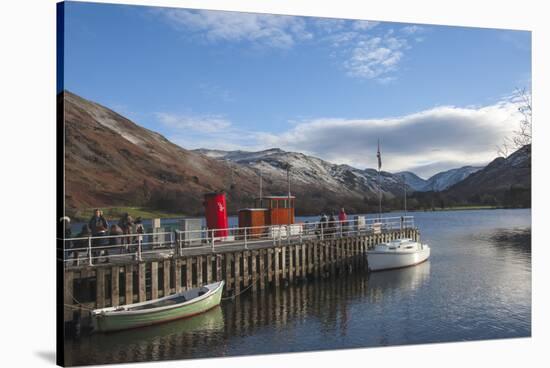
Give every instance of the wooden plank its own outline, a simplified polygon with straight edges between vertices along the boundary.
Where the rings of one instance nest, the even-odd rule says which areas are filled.
[[[133,303],[133,266],[132,264],[128,264],[126,265],[125,266],[125,304],[129,304]]]
[[[275,287],[279,287],[280,273],[279,269],[280,267],[280,248],[274,248],[274,281]]]
[[[187,258],[186,261],[186,283],[185,287],[187,291],[188,290],[192,289],[192,269],[193,271],[192,262],[192,258]]]
[[[258,290],[258,266],[256,260],[258,256],[258,252],[256,251],[252,251],[252,265],[251,263],[250,267],[252,270],[252,291],[254,291]]]
[[[211,255],[207,255],[206,258],[206,283],[208,284],[212,283],[212,257]]]
[[[331,240],[329,243],[330,245],[329,249],[329,253],[330,271],[331,277],[333,277],[335,273],[335,242]]]
[[[286,247],[284,246],[282,247],[281,248],[281,276],[282,280],[286,280],[287,279],[286,268]]]
[[[181,276],[182,268],[182,264],[181,259],[176,259],[174,260],[173,261],[175,266],[174,269],[174,279],[175,293],[178,293],[182,291],[182,274]]]
[[[226,290],[232,290],[232,278],[231,271],[232,259],[232,255],[229,253],[225,253],[225,272]]]
[[[158,279],[159,281],[158,274],[158,262],[151,262],[151,299],[157,299],[158,297]]]
[[[105,268],[96,268],[96,308],[104,308],[105,306],[105,278],[106,272]]]
[[[170,266],[170,260],[164,260],[163,263],[163,296],[167,296],[171,294],[170,291],[170,273],[171,275]]]
[[[289,282],[292,282],[293,280],[293,267],[294,269],[293,262],[293,256],[294,250],[291,246],[288,250],[289,261],[288,266],[288,278]]]
[[[249,281],[249,259],[250,253],[249,251],[245,251],[244,253],[243,251],[243,287],[248,287]],[[252,271],[252,277],[254,277],[254,271]]]
[[[142,302],[146,300],[146,270],[145,263],[140,263],[138,267],[138,302]]]
[[[222,279],[222,256],[218,254],[215,256],[216,264],[216,277],[215,281],[221,281]]]
[[[195,258],[196,260],[197,284],[196,286],[198,287],[203,285],[203,257],[201,256],[199,256]]]
[[[296,245],[294,248],[295,252],[294,261],[294,267],[295,277],[298,279],[300,277],[301,269],[300,255],[301,251],[301,245]]]
[[[259,270],[260,284],[259,286],[261,290],[265,290],[265,267],[264,269],[265,263],[265,251],[266,250],[262,249],[259,252]]]
[[[240,291],[240,283],[241,279],[240,272],[240,253],[233,253],[234,267],[234,272],[235,270],[234,277],[234,284],[235,294],[238,294]]]
[[[270,248],[266,249],[267,253],[267,263],[266,267],[267,271],[267,281],[268,283],[272,282],[273,276],[272,270],[273,268],[273,258],[272,253],[273,255],[273,249],[268,249]]]
[[[70,271],[64,271],[64,305],[65,303],[64,310],[64,321],[71,321],[72,319],[73,311],[76,309],[72,307],[75,303],[73,299],[74,291],[73,289],[74,285],[74,272]]]
[[[313,244],[313,260],[312,258],[313,271],[316,278],[320,277],[319,276],[320,263],[319,260],[318,256],[319,246],[319,241],[315,241]]]
[[[111,269],[111,306],[115,307],[120,305],[119,298],[120,289],[119,286],[119,281],[120,267],[118,266],[113,266]]]
[[[307,244],[303,243],[301,247],[302,254],[301,267],[301,274],[302,278],[305,278],[307,274],[307,258],[306,254],[307,250]]]

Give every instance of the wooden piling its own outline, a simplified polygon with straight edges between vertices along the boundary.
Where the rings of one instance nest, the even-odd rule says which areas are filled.
[[[96,271],[96,302],[97,308],[101,308],[105,307],[105,268],[98,268]]]
[[[158,262],[151,262],[151,299],[157,299],[158,297]]]
[[[120,290],[119,286],[120,268],[119,266],[115,266],[111,267],[111,306],[115,307],[120,305],[119,304],[119,296]]]
[[[133,302],[133,264],[129,264],[125,266],[125,304],[132,304]]]
[[[138,302],[142,302],[146,300],[146,285],[145,281],[146,275],[145,276],[146,270],[145,263],[140,263],[138,267]]]
[[[167,296],[171,294],[170,291],[170,272],[171,274],[170,267],[170,260],[164,260],[163,263],[163,296]]]

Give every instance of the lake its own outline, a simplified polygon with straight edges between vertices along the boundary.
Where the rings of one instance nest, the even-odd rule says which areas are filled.
[[[424,212],[412,213],[421,232],[421,239],[432,247],[430,261],[411,268],[375,273],[357,272],[335,279],[312,281],[275,290],[254,293],[247,292],[233,300],[224,301],[221,306],[201,316],[150,327],[105,335],[96,334],[65,342],[66,365],[79,365],[276,353],[364,347],[525,337],[531,337],[531,209],[495,210]],[[387,215],[400,216],[399,212]]]

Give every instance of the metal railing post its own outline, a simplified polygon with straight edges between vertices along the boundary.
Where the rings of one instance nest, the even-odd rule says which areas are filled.
[[[320,225],[321,231],[321,240],[324,240],[324,226],[322,221]]]
[[[91,266],[93,265],[92,250],[92,236],[88,237],[88,247],[89,265]]]
[[[214,230],[211,230],[211,248],[213,252],[215,249],[214,233]]]
[[[291,242],[290,236],[291,232],[290,229],[290,225],[287,225],[286,228],[287,240],[287,244],[290,244]]]
[[[139,235],[138,236],[138,244],[137,255],[137,259],[140,261],[142,261],[142,238],[141,234]]]
[[[247,229],[245,226],[244,231],[244,245],[245,249],[248,249],[247,242]]]

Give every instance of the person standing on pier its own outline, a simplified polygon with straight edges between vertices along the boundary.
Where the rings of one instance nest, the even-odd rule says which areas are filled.
[[[109,228],[109,224],[103,215],[101,210],[98,208],[96,208],[92,217],[89,222],[89,226],[91,230],[93,237],[101,237],[106,235]],[[93,247],[99,247],[105,245],[102,239],[95,239],[93,243]],[[93,257],[95,257],[102,251],[93,251]]]
[[[335,232],[336,232],[336,226],[337,226],[336,222],[336,218],[334,214],[334,212],[331,212],[328,222],[329,231],[328,232],[330,237],[333,237]]]
[[[341,229],[344,234],[347,232],[347,214],[345,213],[345,209],[342,207],[340,210],[338,217],[338,219],[340,223]]]
[[[118,224],[124,235],[127,235],[132,233],[132,228],[134,224],[134,220],[133,219],[129,214],[130,213],[124,213],[124,214],[119,221]],[[124,239],[123,243],[126,244],[126,251],[128,247],[128,246],[131,242],[131,240],[130,236],[122,238]]]

